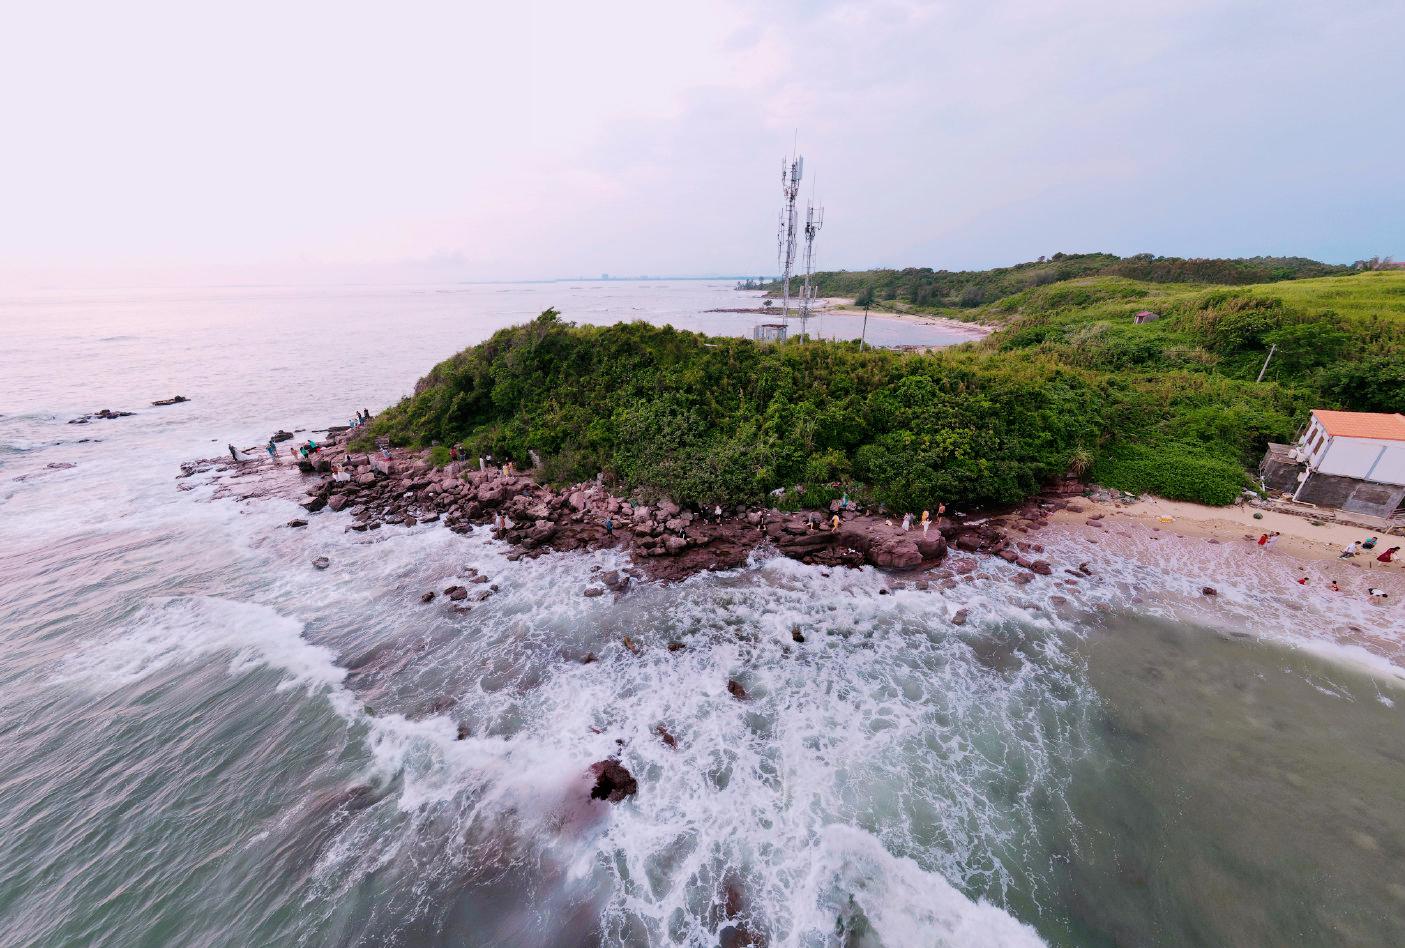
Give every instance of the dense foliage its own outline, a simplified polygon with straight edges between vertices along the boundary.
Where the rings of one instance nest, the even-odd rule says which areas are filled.
[[[1124,258],[1104,253],[1074,254],[1055,253],[1052,257],[1008,267],[979,271],[936,271],[926,268],[887,270],[821,272],[813,276],[818,297],[853,297],[859,305],[873,305],[891,309],[924,311],[972,309],[1029,289],[1090,276],[1116,276],[1152,283],[1190,283],[1232,285],[1245,285],[1351,273],[1351,268],[1298,257],[1260,257],[1236,259],[1190,259],[1143,254]],[[779,292],[779,285],[774,282],[764,288]]]
[[[536,449],[553,480],[573,480],[609,471],[630,487],[663,490],[679,500],[705,503],[757,501],[775,488],[803,485],[809,502],[825,502],[838,489],[865,490],[894,509],[922,509],[941,501],[973,504],[1017,501],[1066,469],[1079,451],[1092,452],[1101,427],[1100,398],[1086,378],[1036,354],[1015,359],[965,353],[932,358],[832,343],[761,345],[738,339],[720,339],[639,323],[600,327],[571,327],[550,310],[530,324],[505,330],[435,367],[412,397],[380,415],[370,433],[418,445],[462,443],[471,457],[484,452],[524,461]]]
[[[462,443],[471,457],[484,452],[525,462],[535,449],[553,481],[575,480],[605,471],[628,486],[698,503],[757,501],[777,487],[791,488],[783,503],[824,504],[839,490],[868,496],[894,510],[921,510],[942,501],[967,505],[1015,502],[1072,466],[1110,487],[1218,504],[1228,503],[1250,482],[1246,476],[1270,440],[1291,441],[1313,407],[1405,412],[1405,272],[1374,273],[1241,287],[1149,282],[1114,276],[1086,277],[1027,287],[973,313],[1003,327],[983,343],[922,355],[856,349],[853,344],[812,342],[763,345],[634,323],[601,328],[570,326],[551,310],[529,324],[508,329],[436,366],[410,398],[380,415],[370,433],[421,446]],[[1271,347],[1274,353],[1261,382],[1256,380]]]

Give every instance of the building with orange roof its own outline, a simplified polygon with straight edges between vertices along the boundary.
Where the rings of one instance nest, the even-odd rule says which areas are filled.
[[[1314,410],[1303,433],[1295,445],[1271,445],[1259,469],[1266,487],[1292,496],[1293,500],[1389,518],[1405,513],[1405,415],[1394,413],[1353,412],[1321,409]]]

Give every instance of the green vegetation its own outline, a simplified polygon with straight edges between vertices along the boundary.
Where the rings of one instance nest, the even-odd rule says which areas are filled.
[[[540,452],[552,481],[582,480],[604,470],[627,486],[701,504],[760,501],[772,488],[804,485],[785,502],[820,505],[842,490],[903,510],[931,509],[939,501],[968,505],[1015,502],[1072,467],[1111,487],[1215,504],[1230,503],[1250,483],[1246,474],[1270,440],[1291,440],[1312,407],[1405,412],[1405,272],[1379,272],[1243,286],[1141,280],[1119,275],[1081,276],[1023,287],[969,314],[1002,328],[983,342],[925,355],[857,349],[848,343],[755,344],[633,323],[601,328],[570,326],[552,310],[437,365],[408,399],[381,414],[369,433],[416,446],[462,442],[471,457],[484,451],[525,462],[529,448]],[[1255,381],[1271,346],[1275,353],[1262,382]],[[1020,267],[992,275],[992,287]],[[1142,310],[1156,317],[1138,324]]]
[[[1232,285],[1246,285],[1352,273],[1351,268],[1297,257],[1261,257],[1238,259],[1188,259],[1144,254],[1123,258],[1107,253],[1071,254],[1057,253],[1046,259],[982,271],[935,271],[925,268],[890,270],[820,272],[814,275],[818,296],[855,298],[857,305],[869,305],[900,312],[941,312],[961,318],[963,311],[983,306],[1026,290],[1090,276],[1114,276],[1150,283],[1186,283]],[[779,293],[779,284],[771,283],[765,288]]]

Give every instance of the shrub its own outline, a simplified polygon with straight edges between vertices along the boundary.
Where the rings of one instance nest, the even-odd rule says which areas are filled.
[[[1233,503],[1247,484],[1244,469],[1238,462],[1208,454],[1196,445],[1173,442],[1139,444],[1123,442],[1105,452],[1092,467],[1091,474],[1094,481],[1105,486],[1135,494],[1148,493],[1171,499],[1221,506]]]

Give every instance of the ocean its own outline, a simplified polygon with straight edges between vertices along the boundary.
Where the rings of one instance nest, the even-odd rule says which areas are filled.
[[[324,427],[397,401],[436,361],[553,305],[578,323],[637,319],[747,336],[758,317],[705,311],[755,303],[726,282],[616,282],[438,286],[55,291],[0,297],[0,945],[14,946],[681,945],[1405,945],[1405,623],[1398,608],[1296,586],[1292,562],[1160,532],[1050,527],[1040,538],[1056,576],[1021,588],[1004,562],[982,557],[975,573],[927,588],[872,570],[829,570],[758,554],[746,568],[596,599],[580,595],[598,571],[623,565],[609,552],[515,560],[483,531],[460,537],[436,524],[352,534],[328,511],[299,531],[284,525],[303,511],[287,500],[217,498],[209,477],[178,478],[181,462],[263,442],[273,430]],[[638,780],[638,794],[616,806],[589,802],[588,765],[616,753]],[[466,616],[419,597],[463,578],[473,568],[501,590]],[[873,318],[867,337],[879,345],[958,342],[937,327]],[[822,333],[857,338],[858,319],[829,315]],[[68,420],[107,407],[134,415],[71,426]],[[191,401],[157,409],[150,402],[179,393]],[[1092,578],[1061,572],[1084,562]]]

